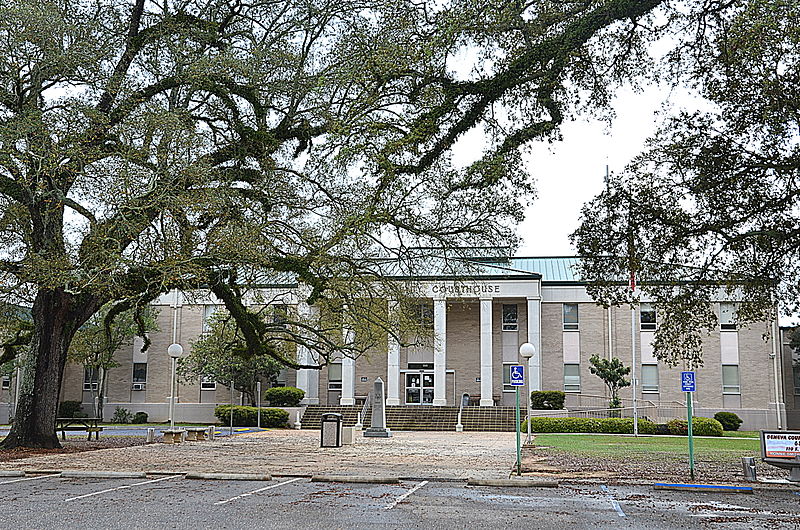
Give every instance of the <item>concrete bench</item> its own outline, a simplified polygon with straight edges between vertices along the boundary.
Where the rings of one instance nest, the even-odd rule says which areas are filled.
[[[171,444],[180,443],[183,441],[183,437],[186,432],[184,429],[167,429],[161,431],[163,435],[163,443]]]
[[[186,427],[187,438],[186,436],[187,441],[203,441],[207,440],[208,429],[205,427]]]

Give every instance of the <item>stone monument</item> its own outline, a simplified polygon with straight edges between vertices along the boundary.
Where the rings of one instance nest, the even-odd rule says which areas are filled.
[[[364,431],[364,437],[391,437],[391,431],[386,426],[384,383],[380,377],[375,380],[372,401],[372,414],[371,427]]]

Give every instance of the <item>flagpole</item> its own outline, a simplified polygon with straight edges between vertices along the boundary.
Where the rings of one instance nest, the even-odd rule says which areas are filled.
[[[637,395],[637,381],[636,376],[637,372],[636,347],[636,310],[632,300],[631,307],[631,329],[632,351],[632,358],[631,383],[633,395],[633,432],[634,436],[638,436],[638,418]],[[632,281],[632,295],[635,291],[635,286],[633,278]]]

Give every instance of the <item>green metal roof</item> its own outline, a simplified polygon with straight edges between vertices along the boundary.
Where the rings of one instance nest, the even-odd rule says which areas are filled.
[[[537,273],[541,274],[543,283],[580,283],[581,279],[577,275],[577,267],[579,263],[579,257],[514,257],[510,259],[511,267],[518,270]]]

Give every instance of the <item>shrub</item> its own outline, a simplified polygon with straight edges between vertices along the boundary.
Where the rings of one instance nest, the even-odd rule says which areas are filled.
[[[144,424],[148,422],[148,415],[146,412],[140,411],[141,412],[137,412],[133,415],[132,422],[132,423],[137,424]]]
[[[562,391],[533,391],[530,396],[532,409],[537,410],[560,410],[564,408],[565,393]]]
[[[715,414],[713,418],[719,421],[725,431],[737,431],[742,423],[743,420],[736,414],[731,412],[720,411]]]
[[[77,417],[75,413],[80,413],[81,409],[81,401],[64,401],[59,404],[58,413],[58,417],[63,418],[70,418]]]
[[[111,419],[111,423],[131,423],[132,415],[130,411],[126,408],[116,407],[114,414]]]
[[[671,433],[667,424],[656,424],[655,429],[655,434],[660,435],[668,435]]]
[[[700,417],[693,417],[693,435],[702,436],[723,436],[723,428],[721,423],[715,419]],[[688,435],[688,424],[687,420],[679,419],[672,419],[667,424],[670,434],[677,435]]]
[[[606,418],[600,419],[567,417],[563,418],[535,417],[531,420],[531,432],[546,433],[594,433],[617,434],[633,434],[633,418]],[[643,434],[655,434],[656,426],[653,422],[645,419],[638,419],[638,431]],[[527,422],[522,422],[521,431],[527,431]]]
[[[283,407],[281,406],[295,407],[299,405],[305,394],[305,392],[301,389],[293,387],[274,387],[267,389],[264,393],[264,398],[274,407]]]
[[[289,415],[287,411],[275,408],[261,408],[261,423],[262,427],[286,427],[288,423]],[[241,426],[256,426],[258,423],[258,407],[237,406],[233,406],[233,413],[234,425]],[[219,419],[222,424],[230,424],[231,418],[231,405],[220,405],[215,408],[214,414]]]

